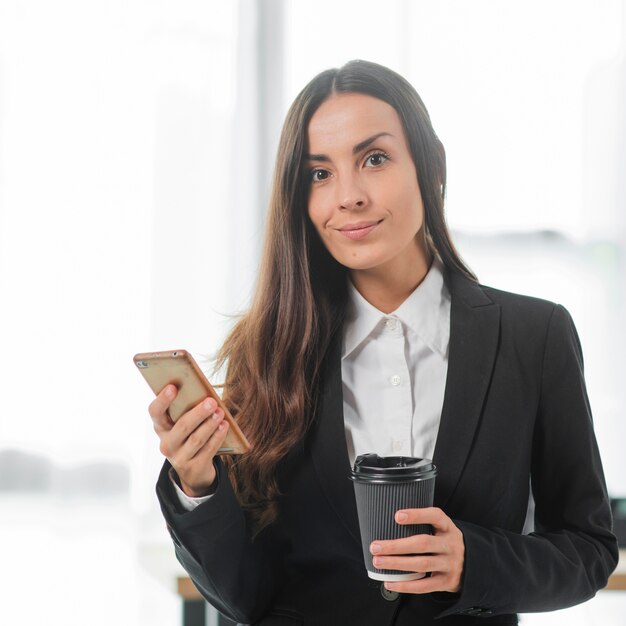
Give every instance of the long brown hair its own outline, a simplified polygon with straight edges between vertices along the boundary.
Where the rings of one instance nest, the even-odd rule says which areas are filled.
[[[408,81],[388,68],[370,62],[355,60],[338,69],[330,69],[319,74],[301,91],[289,109],[280,138],[258,281],[250,309],[237,323],[225,342],[218,356],[218,367],[227,362],[224,399],[253,445],[252,451],[245,456],[227,459],[229,475],[241,503],[251,516],[257,532],[277,518],[279,489],[276,478],[276,468],[279,461],[302,440],[313,418],[321,365],[333,333],[341,327],[347,295],[347,270],[333,259],[322,244],[308,217],[309,177],[305,166],[308,122],[321,103],[334,93],[362,93],[385,101],[396,110],[401,120],[416,169],[424,206],[426,238],[431,251],[436,251],[449,269],[476,281],[475,276],[462,261],[451,240],[444,218],[444,201],[446,181],[445,151],[435,133],[423,102]]]

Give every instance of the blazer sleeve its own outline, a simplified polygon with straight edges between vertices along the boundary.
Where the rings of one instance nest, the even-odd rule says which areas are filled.
[[[171,465],[166,461],[157,482],[157,496],[170,534],[174,543],[176,557],[207,601],[232,620],[246,624],[255,622],[269,609],[275,592],[279,563],[278,558],[270,556],[278,550],[270,550],[268,544],[270,531],[264,530],[252,541],[246,517],[236,498],[224,467],[220,460],[216,459],[218,487],[212,497],[192,511],[185,511],[178,500],[168,475]]]
[[[532,451],[531,482],[535,505],[535,532],[524,535],[496,528],[488,528],[466,521],[455,521],[463,534],[466,549],[462,591],[454,603],[441,613],[440,617],[459,612],[474,615],[548,611],[572,606],[593,597],[606,583],[618,560],[617,540],[611,531],[612,520],[602,466],[593,428],[591,412],[585,386],[581,347],[572,319],[565,308],[556,304],[551,316],[545,342],[540,397],[536,418]]]

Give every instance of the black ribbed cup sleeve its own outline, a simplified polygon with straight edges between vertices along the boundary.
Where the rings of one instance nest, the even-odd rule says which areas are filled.
[[[394,518],[396,512],[401,509],[432,507],[433,502],[435,481],[435,476],[428,479],[404,483],[388,484],[355,481],[354,485],[365,565],[369,571],[380,574],[408,574],[404,571],[378,569],[373,566],[370,544],[375,540],[383,540],[403,538],[418,534],[432,534],[432,527],[426,524],[414,525],[399,525]]]

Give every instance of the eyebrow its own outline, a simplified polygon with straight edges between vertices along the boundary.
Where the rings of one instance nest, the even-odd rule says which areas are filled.
[[[357,144],[353,147],[352,152],[353,154],[357,154],[366,148],[370,145],[377,139],[383,136],[387,136],[394,137],[389,133],[384,131],[371,136]],[[319,161],[326,162],[330,161],[329,157],[323,154],[305,154],[305,159],[313,161]]]

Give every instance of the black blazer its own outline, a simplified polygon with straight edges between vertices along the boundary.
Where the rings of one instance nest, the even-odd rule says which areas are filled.
[[[583,602],[604,586],[618,559],[617,543],[611,532],[611,515],[584,382],[580,344],[569,313],[560,305],[480,286],[454,273],[445,275],[451,294],[451,321],[448,371],[440,426],[433,459],[438,468],[434,505],[444,510],[462,530],[466,547],[462,592],[419,595],[382,593],[381,584],[366,577],[343,424],[340,337],[335,341],[326,358],[320,400],[314,424],[302,444],[281,463],[278,475],[282,493],[279,519],[251,542],[249,526],[218,460],[218,489],[212,498],[192,512],[182,512],[171,489],[166,462],[156,488],[178,558],[207,600],[229,618],[247,624],[344,626],[348,625],[517,624],[517,612],[549,611]],[[535,504],[535,532],[522,536],[531,480]]]

